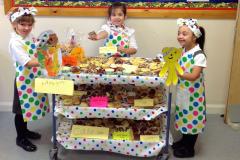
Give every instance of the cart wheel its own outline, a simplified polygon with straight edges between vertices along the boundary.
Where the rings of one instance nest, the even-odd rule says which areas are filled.
[[[168,154],[161,154],[155,159],[158,160],[168,160],[169,156]]]
[[[49,150],[49,154],[50,160],[59,160],[58,157],[58,148],[54,148],[56,149],[51,149]]]

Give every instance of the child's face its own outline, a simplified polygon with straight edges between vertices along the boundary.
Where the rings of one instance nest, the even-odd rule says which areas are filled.
[[[13,24],[13,26],[15,30],[17,33],[18,34],[23,37],[25,37],[31,32],[33,27],[33,23],[27,22],[19,22],[21,23],[17,23]]]
[[[185,48],[191,48],[191,46],[193,46],[196,42],[196,38],[193,33],[188,27],[184,25],[184,26],[179,27],[177,39],[180,45]]]
[[[113,24],[120,27],[124,24],[125,16],[121,8],[115,8],[112,13],[110,17],[110,20],[112,23]]]

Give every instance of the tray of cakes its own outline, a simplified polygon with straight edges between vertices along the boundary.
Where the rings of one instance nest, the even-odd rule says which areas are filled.
[[[56,105],[55,115],[61,114],[70,119],[81,118],[121,118],[139,120],[151,120],[157,117],[162,113],[167,111],[167,108],[165,104],[166,100],[165,89],[162,85],[153,87],[147,86],[137,86],[130,84],[117,84],[113,85],[105,84],[77,84],[73,87],[75,88],[73,96],[58,95]],[[95,106],[91,102],[92,97],[105,97],[107,100],[105,106]]]
[[[133,84],[137,85],[156,86],[162,84],[164,84],[165,78],[160,78],[158,75],[164,64],[164,62],[160,62],[160,60],[156,58],[156,59],[145,58],[135,57],[113,57],[109,58],[99,57],[87,57],[77,66],[71,67],[63,66],[61,74],[64,79],[71,79],[76,82],[74,83],[89,84],[99,83],[104,84]]]
[[[100,119],[96,118],[86,119],[78,119],[74,120],[63,118],[59,126],[57,134],[57,139],[60,144],[66,149],[79,150],[99,150],[112,152],[141,157],[149,157],[158,155],[161,150],[165,145],[166,129],[166,119],[165,114],[151,121],[119,119]],[[108,128],[107,139],[93,138],[85,138],[80,135],[77,137],[72,135],[73,126],[75,127],[79,125],[82,126],[99,127]],[[119,132],[127,134],[124,136],[114,136]],[[145,136],[156,137],[147,140],[142,138]],[[172,144],[172,139],[170,136],[171,142]]]

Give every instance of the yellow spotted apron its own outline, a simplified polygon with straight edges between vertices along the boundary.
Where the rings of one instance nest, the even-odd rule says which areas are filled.
[[[34,92],[34,79],[40,76],[41,76],[41,71],[39,67],[26,67],[22,66],[17,63],[16,64],[16,82],[20,103],[23,117],[25,122],[39,119],[45,116],[47,112],[49,112],[50,111],[48,99],[47,94],[38,93]],[[29,54],[30,58],[35,57],[37,57],[36,47],[33,41],[29,40],[26,40],[24,46],[23,46],[25,51]]]
[[[186,80],[180,78],[177,85],[176,107],[175,124],[175,128],[180,131],[184,134],[196,134],[201,133],[204,129],[206,121],[206,112],[205,93],[204,80],[203,73],[201,73],[200,77],[195,81],[194,82]],[[187,53],[187,52],[183,54],[183,55],[179,61],[179,62],[185,73],[191,73],[193,69],[194,65],[194,53]]]
[[[129,48],[129,37],[124,31],[122,28],[117,29],[120,31],[115,30],[111,30],[109,35],[108,36],[108,37],[105,42],[104,46],[117,46],[115,47],[121,46],[125,48]],[[129,57],[129,55],[125,53],[118,52],[116,53],[108,53],[104,56],[109,57]]]

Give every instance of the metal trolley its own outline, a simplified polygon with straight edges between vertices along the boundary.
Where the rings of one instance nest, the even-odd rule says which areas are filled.
[[[167,109],[163,114],[167,115],[166,116],[166,131],[165,144],[161,151],[160,152],[156,157],[156,160],[167,160],[169,157],[169,151],[170,133],[170,126],[171,112],[171,108],[172,94],[169,86],[168,90],[167,99]],[[51,150],[50,148],[49,154],[50,160],[59,160],[60,158],[58,156],[57,136],[56,132],[57,130],[57,117],[55,116],[56,102],[56,95],[54,94],[52,94],[52,131],[52,140],[53,144]]]

